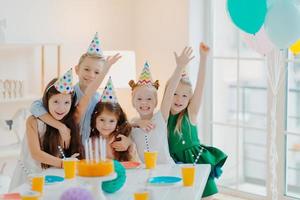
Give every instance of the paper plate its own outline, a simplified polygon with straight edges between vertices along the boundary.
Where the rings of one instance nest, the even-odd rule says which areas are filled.
[[[152,184],[163,185],[175,184],[181,181],[183,179],[179,177],[169,176],[156,176],[158,177],[153,177],[148,179],[148,183]]]
[[[48,185],[54,184],[57,183],[64,181],[64,178],[59,176],[50,175],[46,175],[48,176],[45,176],[45,184]]]
[[[121,162],[122,165],[127,169],[131,169],[138,168],[141,164],[142,163],[132,161],[128,161],[126,162]]]

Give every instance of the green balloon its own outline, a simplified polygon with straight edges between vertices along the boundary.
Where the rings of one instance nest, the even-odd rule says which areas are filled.
[[[114,165],[115,173],[117,174],[117,178],[114,179],[110,181],[106,181],[102,183],[102,190],[106,192],[107,193],[113,193],[121,189],[124,185],[126,181],[126,171],[122,164],[119,162],[115,160],[114,161]]]
[[[240,29],[248,33],[253,34],[257,33],[260,29],[264,23],[267,11],[267,1],[265,0],[227,0],[227,6],[228,12],[233,23]]]

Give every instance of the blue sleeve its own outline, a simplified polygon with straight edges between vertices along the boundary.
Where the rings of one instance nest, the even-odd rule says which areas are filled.
[[[36,117],[39,117],[47,113],[47,111],[44,107],[41,99],[39,100],[37,100],[32,103],[30,108],[30,112]]]

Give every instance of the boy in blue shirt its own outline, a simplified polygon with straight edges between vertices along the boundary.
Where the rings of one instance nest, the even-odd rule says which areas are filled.
[[[78,65],[75,66],[75,70],[77,75],[79,79],[78,83],[74,86],[74,90],[76,94],[77,98],[77,104],[81,98],[82,98],[87,87],[102,71],[102,66],[105,61],[102,51],[100,47],[100,42],[97,33],[96,33],[88,49],[87,53],[83,54],[80,58]],[[64,142],[64,148],[68,148],[69,144],[68,142],[70,137],[70,129],[64,124],[59,121],[55,120],[46,110],[43,105],[42,100],[37,100],[32,103],[30,111],[35,117],[39,118],[47,124],[59,130],[61,137]],[[98,103],[101,95],[96,92],[91,99],[83,117],[82,118],[80,124],[80,131],[83,142],[89,137],[90,133],[90,128],[91,116],[96,104]],[[126,151],[131,143],[131,140],[128,138],[122,138],[122,140],[115,143],[119,143],[117,146],[119,151]]]

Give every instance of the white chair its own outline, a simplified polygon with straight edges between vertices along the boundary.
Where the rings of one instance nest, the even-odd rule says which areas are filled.
[[[20,152],[21,142],[23,139],[26,128],[26,119],[30,114],[28,110],[23,108],[17,111],[10,120],[6,121],[6,119],[0,119],[0,160],[5,162],[0,163],[0,194],[6,193],[9,191],[9,187],[11,180],[10,176],[14,171],[10,170],[15,168],[15,162],[18,158]],[[6,169],[4,173],[4,170],[6,165],[7,165]]]
[[[20,145],[21,142],[24,136],[24,135],[26,128],[26,120],[27,118],[30,114],[28,110],[28,109],[24,108],[20,109],[15,113],[11,119],[0,119],[0,135],[7,139],[1,141],[6,143],[0,143],[0,147],[14,147]]]
[[[4,171],[6,164],[7,163],[3,163],[1,167],[0,168],[0,194],[3,194],[8,192],[11,179],[8,175],[4,175]]]

